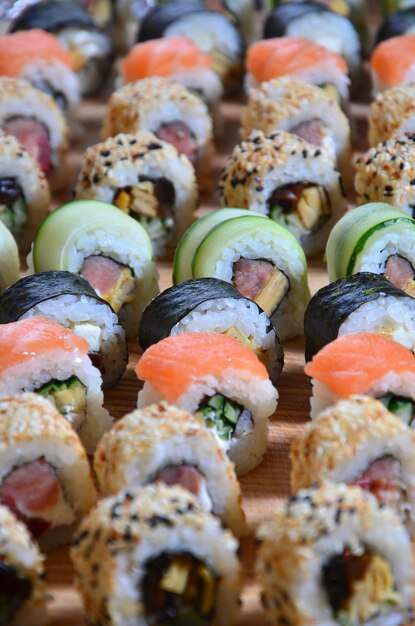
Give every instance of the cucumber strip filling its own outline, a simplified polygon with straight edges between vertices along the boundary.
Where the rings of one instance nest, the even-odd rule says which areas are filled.
[[[280,187],[273,192],[268,202],[270,217],[275,221],[288,228],[299,238],[307,233],[317,231],[329,218],[331,214],[331,209],[328,195],[324,187],[305,182],[297,182]]]
[[[70,423],[75,430],[78,430],[86,418],[86,388],[75,375],[64,381],[54,379],[40,387],[36,392],[53,402],[57,409]]]
[[[242,257],[233,264],[232,284],[242,295],[255,301],[265,312],[269,317],[273,314],[279,306],[290,289],[290,283],[288,277],[271,262],[264,259],[248,259]]]
[[[397,396],[391,393],[382,396],[376,399],[380,400],[389,411],[396,415],[409,426],[411,426],[414,418],[415,412],[415,403],[411,399],[400,396]]]
[[[214,613],[219,579],[205,564],[189,554],[170,554],[164,553],[148,561],[145,566],[145,573],[142,583],[142,594],[149,623],[159,626],[167,626],[173,623],[178,626],[208,626],[212,621]]]
[[[23,192],[20,186],[17,182],[15,178],[0,178],[0,221],[13,233],[17,233],[21,230],[27,219],[27,210]]]
[[[19,573],[17,569],[0,559],[0,625],[5,625],[11,623],[16,612],[26,601],[30,596],[32,592],[32,582],[26,577]]]
[[[252,413],[236,402],[228,399],[219,393],[202,401],[197,410],[195,417],[204,425],[208,428],[216,430],[219,437],[225,441],[229,441],[234,437],[238,437],[248,430],[252,430],[254,425],[253,420]]]

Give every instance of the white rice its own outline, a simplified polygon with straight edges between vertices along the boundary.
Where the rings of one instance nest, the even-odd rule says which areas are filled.
[[[20,77],[25,79],[37,88],[43,81],[50,84],[55,92],[61,92],[65,98],[70,112],[74,112],[80,100],[80,92],[79,79],[75,72],[63,63],[58,60],[35,59],[25,67]]]
[[[354,273],[361,272],[384,273],[385,264],[390,255],[398,254],[411,262],[415,269],[415,239],[413,230],[408,226],[406,232],[398,231],[394,231],[394,225],[389,229],[382,229],[381,234],[375,235],[369,238],[363,250],[357,257],[353,269]]]

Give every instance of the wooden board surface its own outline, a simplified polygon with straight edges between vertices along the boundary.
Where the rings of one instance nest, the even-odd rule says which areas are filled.
[[[299,337],[285,343],[285,366],[278,385],[279,397],[278,408],[270,423],[267,453],[262,464],[242,479],[243,505],[248,518],[250,533],[241,543],[241,556],[244,580],[242,597],[243,603],[238,626],[265,626],[266,622],[259,600],[259,591],[254,579],[254,540],[255,530],[259,523],[269,515],[278,500],[289,495],[289,450],[291,442],[299,433],[304,423],[308,420],[310,388],[303,371],[304,361],[304,339]],[[63,548],[54,551],[48,555],[46,563],[47,588],[50,595],[49,611],[52,625],[57,626],[80,626],[85,624],[81,600],[72,584],[72,570],[67,549]],[[242,106],[240,102],[227,102],[223,106],[225,121],[225,135],[215,143],[217,149],[213,165],[212,189],[202,197],[199,215],[218,206],[217,181],[225,158],[238,140],[238,131]],[[74,143],[70,158],[75,181],[84,149],[88,146],[98,142],[104,108],[102,103],[88,101],[81,106],[73,131]],[[139,384],[134,373],[134,366],[138,358],[138,346],[131,343],[128,369],[116,388],[105,393],[106,406],[115,419],[135,408]],[[309,282],[312,293],[329,281],[322,261],[315,260],[309,264]],[[366,105],[353,105],[353,115],[355,123],[355,135],[364,142],[358,146],[359,151],[364,148],[365,124],[367,109]],[[162,290],[171,285],[171,263],[165,262],[159,264],[160,274],[160,286]],[[55,206],[72,197],[69,189],[53,199]]]

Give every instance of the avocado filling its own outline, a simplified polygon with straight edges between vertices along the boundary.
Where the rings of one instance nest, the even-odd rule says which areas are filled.
[[[290,288],[289,278],[271,262],[264,259],[248,259],[242,257],[233,264],[232,284],[242,295],[255,301],[265,312],[269,317],[278,308]]]
[[[145,568],[145,573],[142,584],[143,596],[147,618],[152,626],[166,626],[173,623],[177,626],[207,626],[212,623],[218,585],[218,579],[210,569],[203,563],[189,554],[163,554],[148,561]]]
[[[253,420],[251,412],[236,402],[228,399],[219,393],[203,400],[195,414],[196,419],[208,428],[216,429],[218,436],[223,440],[228,441],[235,437],[241,436],[245,431],[253,429]]]
[[[291,230],[298,238],[308,233],[318,230],[329,218],[331,214],[331,210],[328,196],[326,191],[322,186],[318,186],[311,183],[303,182],[297,182],[280,187],[273,192],[268,202],[269,208],[269,214],[272,219]]]
[[[415,403],[410,399],[390,393],[377,398],[377,399],[381,401],[388,410],[399,417],[402,421],[410,427],[412,423],[415,415]]]
[[[233,324],[224,334],[228,335],[236,339],[243,345],[253,352],[259,359],[262,363],[267,364],[267,350],[256,345],[252,336],[247,337]]]
[[[86,417],[86,388],[75,375],[64,381],[56,380],[52,380],[35,391],[54,403],[57,409],[70,423],[75,430],[79,429]]]
[[[0,560],[0,625],[11,624],[15,614],[30,596],[32,592],[32,584],[30,580],[19,573],[16,568]]]
[[[382,556],[365,551],[356,555],[347,547],[342,553],[334,556],[324,565],[322,574],[323,581],[334,616],[342,626],[356,626],[366,621],[390,610],[392,606],[399,605],[401,599],[395,588],[394,580],[390,564]]]
[[[22,189],[15,178],[0,178],[0,221],[13,233],[17,233],[21,230],[27,219],[27,214],[26,205]]]
[[[318,85],[318,87],[324,91],[325,95],[335,102],[340,105],[341,103],[341,97],[339,92],[336,86],[330,83],[323,83]]]
[[[385,263],[384,276],[393,284],[398,288],[404,291],[412,297],[415,297],[415,271],[410,261],[399,254],[394,254],[389,256]]]

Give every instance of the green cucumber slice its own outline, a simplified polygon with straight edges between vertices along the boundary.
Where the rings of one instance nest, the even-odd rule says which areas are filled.
[[[216,409],[222,409],[225,403],[225,401],[224,397],[219,394],[216,394],[209,400],[208,405]]]
[[[403,422],[409,426],[412,422],[414,416],[415,408],[415,403],[411,399],[398,396],[393,395],[395,394],[386,394],[386,395],[379,398],[379,399],[389,411],[399,417]]]
[[[18,281],[20,277],[20,265],[18,247],[14,237],[4,224],[0,220],[0,293],[10,285],[11,285]]]
[[[215,429],[219,437],[228,442],[232,437],[238,419],[244,410],[244,408],[236,402],[228,399],[220,394],[216,394],[210,398],[204,400],[201,404],[196,413],[196,418],[202,418],[207,428]]]

